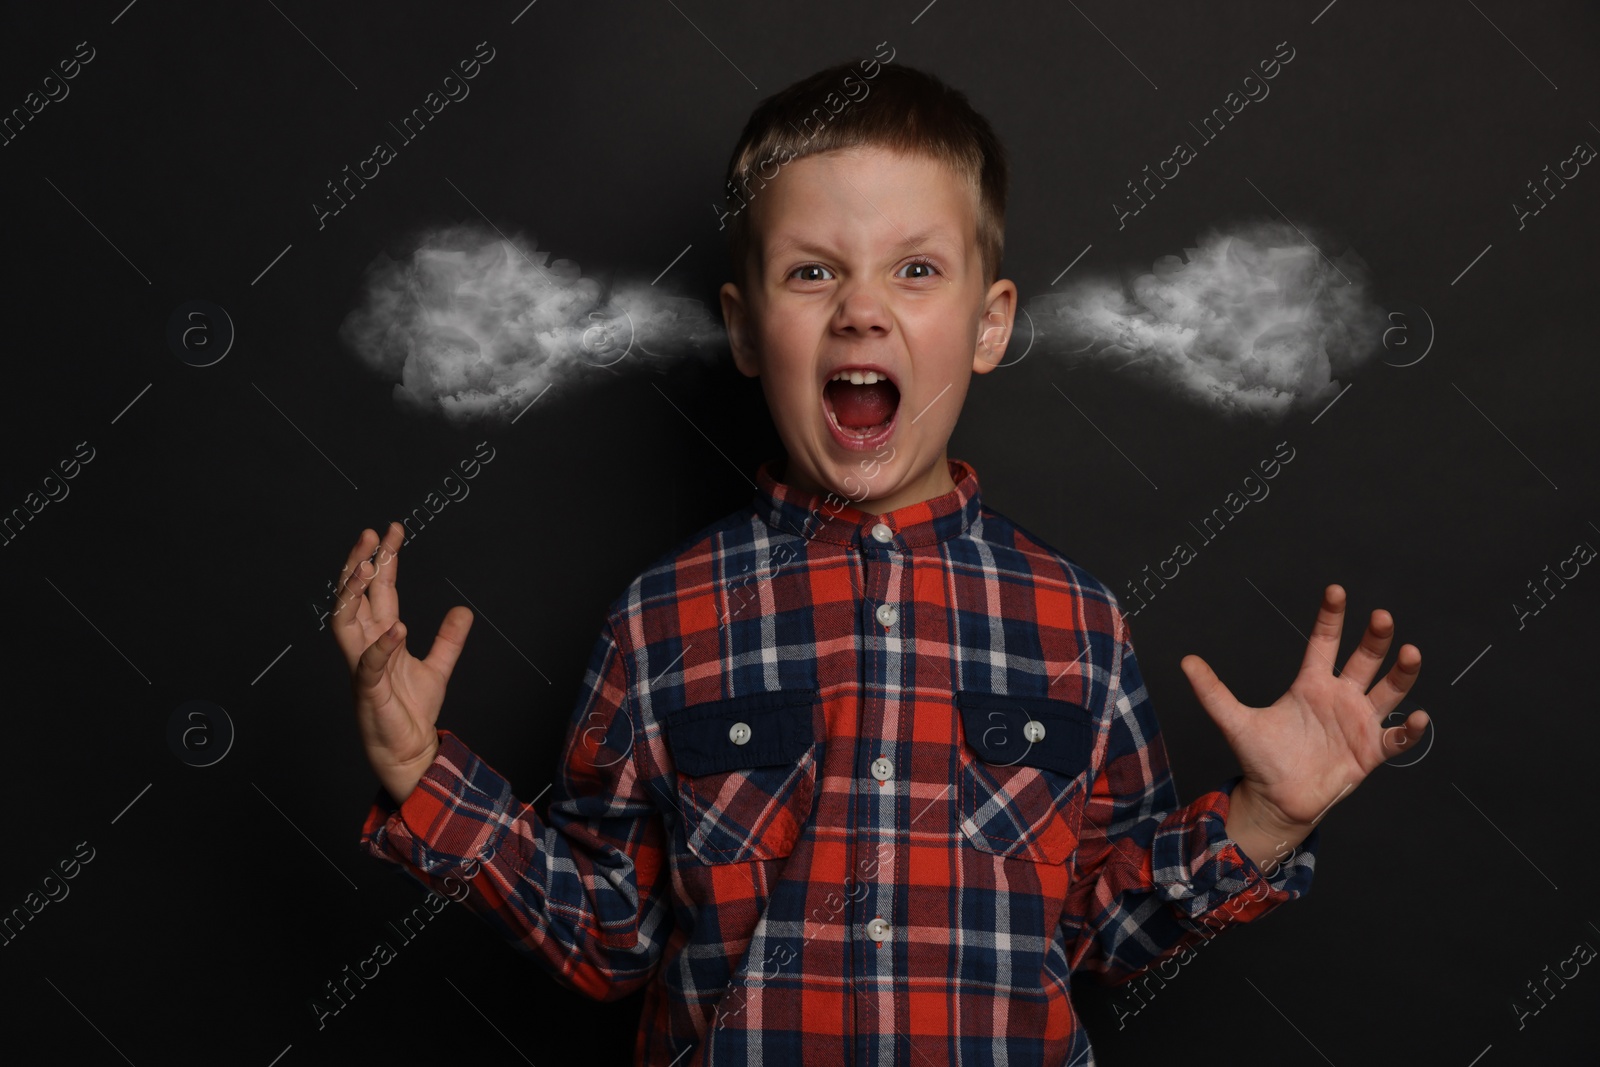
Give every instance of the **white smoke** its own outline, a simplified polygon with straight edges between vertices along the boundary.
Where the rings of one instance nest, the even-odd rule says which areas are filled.
[[[1318,406],[1335,396],[1355,370],[1379,349],[1387,318],[1370,294],[1370,277],[1365,262],[1352,250],[1327,258],[1300,231],[1285,223],[1269,221],[1240,225],[1228,234],[1211,228],[1181,258],[1167,254],[1127,284],[1093,277],[1031,301],[1028,307],[1044,349],[1075,364],[1098,363],[1142,377],[1226,414],[1280,417],[1292,409]]]
[[[714,362],[725,350],[725,333],[700,302],[634,281],[605,287],[566,258],[546,263],[548,254],[520,234],[508,239],[485,227],[461,223],[426,233],[410,256],[396,260],[381,252],[365,270],[363,301],[344,318],[337,335],[366,365],[394,384],[393,398],[402,409],[441,414],[452,423],[510,420],[549,387],[563,388],[601,379],[640,363],[658,371],[684,361]]]

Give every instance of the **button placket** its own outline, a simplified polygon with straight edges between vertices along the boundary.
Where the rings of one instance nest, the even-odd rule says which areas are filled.
[[[865,672],[861,730],[857,759],[866,759],[866,790],[860,798],[862,818],[872,824],[878,820],[880,812],[893,811],[896,767],[890,755],[899,739],[893,698],[886,696],[883,675],[891,662],[890,641],[900,620],[900,606],[889,601],[903,566],[909,566],[908,554],[898,546],[896,531],[885,522],[875,521],[860,528],[864,581],[859,592],[872,616],[866,623],[863,650],[870,665]],[[874,866],[873,875],[854,874],[872,886],[873,892],[860,895],[850,904],[852,927],[867,955],[852,957],[865,967],[865,973],[888,977],[899,969],[893,954],[873,951],[888,947],[893,928],[887,919],[878,912],[894,895],[887,885],[876,884],[887,877]],[[894,842],[897,836],[885,834],[884,845]]]

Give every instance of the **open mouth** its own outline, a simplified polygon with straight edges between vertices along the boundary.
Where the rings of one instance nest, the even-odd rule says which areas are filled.
[[[889,429],[894,420],[900,397],[899,391],[892,381],[871,371],[848,370],[840,372],[825,384],[823,390],[824,403],[834,427],[845,438],[866,442],[879,436]]]

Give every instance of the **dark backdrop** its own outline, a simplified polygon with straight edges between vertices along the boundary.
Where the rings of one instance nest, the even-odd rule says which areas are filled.
[[[86,40],[94,59],[0,151],[6,205],[8,348],[0,508],[9,514],[77,452],[76,477],[0,550],[6,629],[5,911],[46,885],[59,895],[0,949],[9,1044],[77,1063],[571,1062],[622,1063],[631,1055],[640,997],[599,1005],[563,989],[452,906],[320,1031],[307,1001],[420,900],[421,889],[354,846],[375,782],[357,743],[344,665],[315,607],[357,533],[411,510],[486,438],[496,458],[407,548],[402,601],[418,655],[446,608],[470,598],[480,613],[441,717],[530,799],[546,788],[604,605],[671,543],[749,499],[748,473],[779,449],[758,386],[723,361],[707,372],[611,375],[488,434],[406,415],[335,338],[373,255],[413,229],[484,217],[596,272],[651,279],[689,245],[663,284],[714,307],[726,260],[712,205],[733,140],[757,100],[820,66],[889,45],[967,92],[1009,145],[1014,164],[1005,271],[1026,298],[1048,293],[1064,271],[1143,269],[1216,221],[1284,213],[1334,233],[1368,261],[1401,330],[1332,407],[1273,423],[1227,419],[1111,373],[1035,354],[977,381],[950,450],[979,470],[987,500],[1122,591],[1285,440],[1295,461],[1132,622],[1184,800],[1236,771],[1177,664],[1199,652],[1246,703],[1269,704],[1293,678],[1323,584],[1340,581],[1351,595],[1345,655],[1377,606],[1425,653],[1414,700],[1437,724],[1421,761],[1381,768],[1328,816],[1312,895],[1211,946],[1119,1029],[1108,992],[1086,984],[1078,1000],[1103,1063],[1201,1062],[1260,1049],[1306,1063],[1589,1063],[1600,978],[1580,971],[1535,1016],[1526,985],[1600,937],[1592,824],[1596,576],[1586,567],[1520,625],[1514,604],[1583,542],[1597,546],[1593,260],[1600,181],[1587,167],[1520,229],[1512,203],[1581,141],[1599,145],[1595,10],[1579,3],[973,3],[668,3],[111,3],[7,6],[0,105],[13,109]],[[1111,200],[1284,40],[1294,64],[1145,211],[1119,229]],[[496,52],[471,89],[322,229],[310,204],[482,40]],[[194,299],[223,308],[237,333],[224,360],[196,368],[167,337],[174,311]],[[186,719],[192,699],[225,709],[232,746],[210,767],[186,765],[169,727],[199,721],[220,752],[222,718]],[[68,883],[44,877],[91,849]]]

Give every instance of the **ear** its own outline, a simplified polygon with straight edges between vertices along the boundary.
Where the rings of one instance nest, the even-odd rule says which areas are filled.
[[[719,291],[719,297],[729,342],[735,364],[741,373],[749,377],[758,377],[760,372],[756,349],[753,340],[753,326],[741,292],[737,286],[730,282],[724,284]]]
[[[989,372],[1001,363],[1012,333],[1017,297],[1017,286],[1009,279],[999,279],[991,285],[988,291],[975,347],[973,371],[980,374]]]

